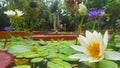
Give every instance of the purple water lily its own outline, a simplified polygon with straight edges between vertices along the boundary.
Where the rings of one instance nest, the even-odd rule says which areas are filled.
[[[11,28],[9,26],[5,26],[4,29],[6,31],[7,31]],[[13,30],[16,28],[12,27],[12,31]]]
[[[102,13],[103,9],[100,9],[96,10],[88,10],[88,16],[91,17],[96,17],[100,15]]]

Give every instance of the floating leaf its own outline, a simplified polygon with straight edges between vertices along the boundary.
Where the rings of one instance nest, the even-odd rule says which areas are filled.
[[[34,58],[30,61],[33,63],[37,62],[41,62],[44,58]]]
[[[90,63],[86,61],[82,63],[84,63],[84,64],[92,68],[96,68],[96,63],[92,62]]]
[[[97,66],[99,67],[97,68],[118,68],[118,65],[114,62],[106,60],[102,60],[104,61],[100,61]]]
[[[37,42],[39,43],[38,44],[42,46],[47,45],[47,43],[45,41],[41,40]]]
[[[31,53],[30,55],[30,53],[23,56],[26,58],[30,58],[39,57],[39,54],[37,54]]]
[[[76,51],[69,47],[67,47],[59,49],[59,52],[62,53],[67,54],[65,55],[70,55],[77,52],[78,51]]]
[[[50,54],[46,57],[49,58],[53,58],[58,56],[57,53],[53,52],[52,53],[48,53]]]
[[[13,68],[31,68],[31,66],[29,65],[21,65],[12,67]]]
[[[92,63],[88,62],[82,62],[85,64],[89,66],[89,67],[96,68],[118,68],[118,65],[114,62],[106,60],[104,60],[97,62],[92,62],[94,63],[90,62]]]
[[[57,68],[55,67],[60,68],[64,68],[64,67],[58,64],[52,62],[48,62],[47,65],[49,68]]]
[[[62,60],[71,61],[75,61],[76,59],[69,58],[67,55],[63,54],[58,54],[58,57],[62,59]]]
[[[31,50],[29,46],[21,45],[14,45],[8,48],[8,52],[12,53],[13,54],[18,53],[16,54],[21,54],[26,52],[30,52]]]
[[[70,64],[66,62],[62,61],[53,61],[53,62],[58,64],[64,67],[65,68],[72,68]]]
[[[46,50],[50,53],[55,52],[57,52],[57,49],[54,49],[53,47]]]
[[[48,55],[49,54],[48,51],[45,50],[43,51],[38,52],[39,56],[43,57]]]
[[[60,68],[72,68],[70,64],[64,61],[58,60],[54,60],[50,62],[47,63],[49,64],[47,64],[49,68],[57,68],[55,67]]]
[[[25,57],[21,54],[19,54],[15,56],[17,57],[15,58],[21,58]]]

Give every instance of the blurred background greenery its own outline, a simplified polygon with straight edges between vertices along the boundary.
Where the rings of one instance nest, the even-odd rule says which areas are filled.
[[[4,14],[4,11],[9,10],[13,10],[17,9],[23,11],[24,14],[21,19],[18,19],[14,25],[17,31],[22,31],[26,30],[33,31],[50,31],[54,29],[55,29],[59,31],[76,31],[77,28],[80,21],[82,17],[78,10],[80,8],[78,7],[81,2],[83,2],[86,6],[88,10],[92,10],[103,9],[104,13],[104,15],[99,17],[99,19],[102,24],[96,24],[98,25],[94,28],[97,30],[110,29],[118,30],[119,31],[118,25],[115,25],[119,23],[120,23],[119,21],[117,21],[120,17],[120,8],[119,10],[120,5],[120,1],[118,0],[1,0],[0,3],[0,30],[3,31],[5,26],[9,26],[10,25],[10,21],[8,17]],[[92,21],[90,21],[88,15],[86,15],[83,23],[82,28],[85,30],[91,30],[91,29],[93,25]],[[57,2],[54,1],[58,1],[58,5]],[[54,24],[55,26],[55,28],[54,28]],[[53,23],[57,23],[55,24]]]

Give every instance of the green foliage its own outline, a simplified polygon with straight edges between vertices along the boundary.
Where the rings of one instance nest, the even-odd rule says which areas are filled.
[[[120,45],[120,35],[115,35],[115,37],[116,45],[115,45],[118,49],[119,51]]]
[[[40,23],[41,18],[46,19],[50,20],[48,19],[49,15],[49,13],[48,15],[49,11],[48,7],[45,6],[44,2],[40,0],[41,1],[35,1],[27,0],[29,1],[25,0],[14,0],[14,3],[12,0],[10,1],[8,0],[10,4],[6,7],[8,8],[6,9],[13,10],[17,9],[23,11],[24,14],[21,18],[17,19],[16,20],[14,26],[15,26],[17,31],[23,31],[28,30],[26,31],[30,30],[29,31],[33,30],[40,25],[41,21]],[[34,8],[30,6],[30,4],[32,1],[32,5],[36,5],[36,7],[34,7]],[[36,4],[33,4],[34,3]]]
[[[60,68],[72,68],[70,64],[66,62],[59,60],[55,60],[51,62],[47,62],[49,63],[47,64],[49,68],[57,68],[55,67]]]
[[[98,68],[118,68],[118,65],[115,63],[111,61],[106,60],[102,60],[104,61],[101,61],[97,64]]]
[[[42,58],[33,58],[31,61],[33,63],[40,62],[44,59]]]
[[[119,51],[120,45],[120,36],[115,34],[111,34],[113,35],[110,35],[109,44],[108,42],[108,47],[106,48],[111,49],[112,49],[116,51]]]
[[[70,49],[70,45],[74,44],[76,42],[74,41],[69,41],[71,42],[59,40],[60,41],[52,41],[54,40],[50,41],[42,41],[44,40],[38,41],[31,41],[33,40],[25,41],[23,39],[23,41],[18,37],[12,37],[11,41],[13,41],[7,46],[9,46],[8,48],[8,52],[12,53],[16,58],[28,58],[26,59],[33,58],[30,60],[32,65],[34,62],[35,64],[41,62],[39,63],[44,63],[42,62],[46,59],[48,59],[47,63],[48,67],[52,68],[50,67],[52,67],[51,65],[51,63],[53,63],[52,65],[55,66],[57,65],[61,67],[61,68],[65,67],[66,68],[71,68],[71,65],[67,62],[65,61],[76,61],[76,59],[72,59],[67,57],[73,53],[76,53],[76,51],[74,51],[71,47]],[[19,41],[14,41],[17,40]]]
[[[83,63],[93,68],[118,68],[118,65],[114,62],[106,60],[102,60],[102,61],[94,63],[85,62]]]
[[[21,45],[14,45],[8,48],[8,52],[12,53],[13,54],[21,54],[26,52],[30,52],[31,51],[29,46]]]
[[[53,0],[47,0],[46,2],[42,0],[34,0],[36,1],[28,0],[29,1],[25,0],[14,0],[14,2],[13,4],[13,0],[6,0],[10,3],[7,7],[7,9],[11,9],[13,10],[18,9],[23,11],[24,12],[24,16],[16,20],[16,23],[14,25],[17,29],[15,30],[20,31],[24,31],[28,30],[31,31],[36,30],[40,30],[44,31],[47,30],[47,31],[51,30],[53,22],[51,22],[51,17],[49,16],[53,14],[50,13],[50,6],[48,6],[49,3],[53,3],[55,1]],[[79,22],[81,19],[80,13],[78,11],[79,8],[77,3],[79,2],[73,3],[71,3],[72,7],[68,6],[70,0],[64,0],[64,2],[63,4],[61,0],[59,0],[59,3],[58,10],[61,22],[59,23],[63,24],[63,28],[64,27],[66,31],[75,31],[77,28],[77,24],[78,26]],[[105,23],[105,24],[101,26],[100,25],[101,30],[103,26],[105,29],[109,28],[113,28],[113,22],[114,22],[116,21],[112,21],[112,19],[117,17],[118,19],[119,15],[119,6],[120,4],[119,0],[87,0],[89,1],[85,0],[83,1],[84,3],[89,8],[87,9],[92,9],[96,8],[94,9],[103,8],[104,10],[104,6],[108,15],[110,14],[111,17],[114,17],[110,19],[110,21],[106,23],[106,20]],[[4,25],[8,25],[10,24],[8,18],[2,14],[1,15],[0,20],[4,22],[5,21],[5,23],[0,23],[1,24],[0,27],[2,24],[4,28]],[[37,3],[37,7],[35,8],[31,8],[29,4],[31,3],[29,2],[35,2]],[[83,25],[84,29],[86,29],[88,28],[92,26],[88,26],[87,28]],[[42,21],[44,18],[45,22],[43,21],[42,23]],[[90,24],[85,24],[86,26]],[[73,0],[76,1],[80,1],[78,0]],[[97,28],[95,29],[99,29],[99,27]],[[3,9],[6,10],[6,8]],[[84,23],[86,22],[85,20]],[[5,20],[3,20],[4,18]],[[3,14],[3,11],[2,12]],[[5,19],[6,18],[8,19]]]
[[[37,67],[38,66],[38,67],[44,66],[45,65],[46,67],[53,68],[56,67],[56,66],[60,68],[72,68],[72,67],[75,68],[75,67],[79,67],[79,68],[82,67],[83,68],[93,67],[93,68],[113,68],[114,67],[114,68],[118,68],[118,65],[116,63],[112,61],[102,60],[102,61],[96,63],[83,62],[82,63],[77,61],[78,59],[72,59],[67,56],[73,55],[71,55],[77,53],[76,51],[73,50],[70,46],[71,45],[75,44],[75,40],[72,40],[72,41],[65,41],[65,40],[54,41],[54,40],[51,40],[51,41],[43,41],[43,40],[40,40],[40,41],[26,40],[27,41],[23,40],[20,37],[12,37],[11,42],[9,42],[10,44],[8,44],[9,47],[8,47],[8,52],[12,53],[15,56],[15,58],[23,58],[23,59],[25,58],[28,59],[30,62],[28,64],[31,64],[31,66],[34,66],[35,65]],[[115,50],[116,48],[119,48],[118,44],[119,45],[119,42],[118,41],[119,41],[119,39],[120,39],[119,36],[116,36],[113,34],[113,35],[112,34],[108,46],[109,46],[108,49],[114,49]],[[74,64],[77,64],[77,66],[72,66],[72,64],[74,65]],[[112,43],[114,41],[116,40],[116,42]],[[116,37],[117,37],[117,40],[116,40]],[[15,40],[17,40],[16,42]],[[116,46],[117,43],[117,46]],[[19,66],[18,67],[19,67]]]
[[[106,5],[106,12],[112,17],[118,18],[116,17],[118,17],[120,13],[120,8],[119,10],[120,5],[120,1],[119,0],[115,0],[111,2]]]
[[[29,65],[21,65],[13,67],[14,68],[31,68],[31,66]]]
[[[68,55],[62,54],[58,54],[58,58],[59,58],[66,61],[76,61],[78,59],[72,59],[67,56]]]

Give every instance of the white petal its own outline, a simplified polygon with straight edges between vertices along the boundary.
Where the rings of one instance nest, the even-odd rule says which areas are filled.
[[[102,36],[101,33],[98,33],[98,37],[102,40]]]
[[[90,31],[86,31],[86,38],[89,38],[87,39],[91,38],[92,33]]]
[[[105,51],[105,59],[114,60],[120,60],[120,53],[115,51]]]
[[[88,43],[87,39],[83,36],[81,35],[79,35],[78,40],[82,46],[86,46]]]
[[[103,55],[106,48],[104,44],[103,39],[101,33],[99,33],[100,45],[100,56]]]
[[[94,31],[93,34],[96,35],[99,33],[96,31]]]
[[[78,61],[88,61],[88,59],[87,55],[83,54],[74,54],[70,56],[69,57],[69,58],[73,58],[78,59],[76,58],[81,59]]]
[[[91,40],[95,41],[100,42],[101,36],[99,35],[101,34],[96,31],[94,31],[92,35],[92,36]]]
[[[73,45],[71,47],[76,50],[81,52],[85,52],[85,48],[83,46]]]
[[[100,56],[103,55],[104,55],[105,47],[103,41],[104,40],[100,40]]]
[[[104,35],[103,41],[106,49],[107,46],[108,40],[108,31],[106,31]]]
[[[97,32],[95,31],[92,33],[88,31],[86,31],[86,36],[87,40],[89,43],[94,42],[99,42],[99,37]]]

